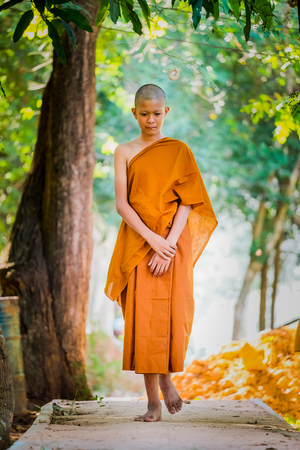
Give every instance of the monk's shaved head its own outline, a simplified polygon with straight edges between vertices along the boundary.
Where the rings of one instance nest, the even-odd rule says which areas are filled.
[[[159,86],[152,84],[148,84],[141,86],[138,90],[135,95],[135,108],[136,108],[139,101],[140,100],[154,100],[159,99],[163,100],[164,104],[165,107],[166,103],[166,97],[165,93]]]

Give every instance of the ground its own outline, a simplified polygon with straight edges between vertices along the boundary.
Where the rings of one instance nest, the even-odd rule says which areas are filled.
[[[300,434],[269,407],[259,400],[229,401],[193,401],[189,404],[184,404],[182,411],[171,416],[163,405],[163,421],[154,423],[136,422],[132,418],[145,412],[147,403],[143,400],[127,400],[106,398],[103,402],[94,401],[73,403],[59,400],[54,400],[43,407],[41,412],[31,428],[10,448],[14,450],[39,450],[43,448],[54,450],[129,450],[142,449],[207,450],[229,449],[236,450],[247,450],[259,448],[265,450],[295,450],[300,448]],[[66,416],[53,416],[53,402],[69,413],[71,405],[73,414]]]

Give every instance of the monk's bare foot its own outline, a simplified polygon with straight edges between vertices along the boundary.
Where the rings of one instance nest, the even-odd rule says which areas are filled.
[[[164,375],[160,374],[159,379],[159,383],[164,399],[165,404],[168,410],[171,414],[175,414],[173,413],[178,412],[182,409],[182,407],[183,402],[169,375]]]
[[[162,421],[162,413],[161,415],[162,410],[162,406],[160,401],[156,404],[152,404],[152,405],[148,403],[148,411],[143,415],[134,418],[135,421],[150,422]]]

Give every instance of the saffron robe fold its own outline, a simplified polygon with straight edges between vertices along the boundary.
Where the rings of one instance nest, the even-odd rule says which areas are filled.
[[[153,276],[148,267],[148,263],[154,253],[154,249],[149,252],[130,274],[127,286],[121,293],[122,310],[125,321],[125,331],[123,353],[123,370],[133,370],[137,373],[158,373],[179,372],[184,370],[184,361],[190,337],[194,313],[193,279],[192,240],[188,224],[186,224],[177,242],[176,256],[171,261],[169,268],[165,274],[157,277]],[[166,237],[169,231],[169,225],[161,236]]]
[[[177,250],[168,270],[164,275],[153,277],[147,265],[153,252],[149,244],[122,219],[108,271],[105,293],[110,299],[118,302],[122,309],[125,320],[125,328],[123,362],[123,369],[134,370],[138,373],[164,373],[182,371],[194,313],[193,284],[193,268],[217,225],[217,221],[209,198],[193,153],[186,144],[179,140],[165,137],[146,147],[130,160],[127,170],[128,202],[148,227],[157,234],[166,237],[179,204],[192,206],[187,223],[177,242]]]

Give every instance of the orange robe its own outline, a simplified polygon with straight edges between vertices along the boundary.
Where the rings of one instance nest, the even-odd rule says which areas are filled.
[[[217,221],[198,167],[193,154],[187,145],[181,141],[165,137],[144,148],[129,162],[127,171],[128,191],[128,202],[148,227],[157,234],[166,237],[179,204],[193,206],[187,222],[177,242],[177,250],[168,270],[164,275],[153,277],[147,265],[153,253],[149,244],[123,220],[122,220],[108,271],[105,293],[111,300],[117,301],[122,308],[125,324],[123,363],[123,370],[134,370],[138,373],[165,373],[182,371],[194,314],[193,281],[193,268],[217,225]]]

